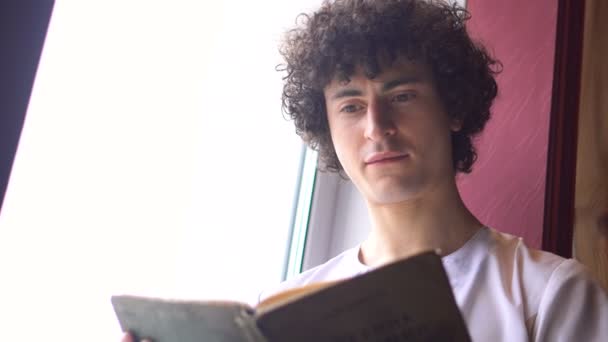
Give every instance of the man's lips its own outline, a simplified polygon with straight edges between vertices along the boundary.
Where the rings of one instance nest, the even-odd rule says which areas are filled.
[[[400,160],[407,157],[407,153],[390,151],[382,152],[373,153],[367,156],[364,161],[366,165],[373,164],[387,162]]]

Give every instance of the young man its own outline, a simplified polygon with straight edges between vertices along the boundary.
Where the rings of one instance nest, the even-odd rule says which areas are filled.
[[[469,38],[465,28],[468,12],[437,1],[411,0],[337,0],[326,3],[315,14],[303,16],[305,22],[288,33],[282,51],[285,61],[284,111],[294,120],[298,134],[313,148],[319,151],[320,163],[325,170],[343,173],[351,179],[366,201],[371,219],[371,232],[364,242],[327,262],[262,293],[261,300],[281,290],[314,282],[349,278],[379,266],[423,251],[439,249],[458,304],[474,341],[601,341],[608,337],[608,297],[577,262],[526,247],[521,240],[486,227],[463,205],[454,179],[458,172],[469,172],[475,159],[472,137],[481,132],[490,115],[490,108],[497,92],[495,79],[498,63]]]
[[[288,33],[281,51],[285,59],[284,111],[294,120],[298,134],[313,148],[319,151],[320,163],[326,170],[344,173],[364,196],[371,219],[371,233],[362,244],[262,294],[262,299],[281,290],[313,282],[348,278],[384,264],[427,250],[439,249],[457,301],[474,341],[598,341],[608,339],[608,297],[578,262],[526,247],[521,239],[497,232],[479,222],[463,203],[456,188],[455,175],[459,172],[469,173],[476,157],[471,138],[481,132],[490,115],[490,108],[498,90],[494,77],[499,64],[468,36],[464,25],[469,16],[466,11],[438,1],[410,0],[336,0],[324,3],[316,13],[303,16],[303,23]]]

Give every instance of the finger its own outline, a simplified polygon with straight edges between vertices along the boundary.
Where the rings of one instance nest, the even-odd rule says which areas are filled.
[[[121,341],[122,342],[134,342],[134,340],[131,334],[127,332],[123,337]]]

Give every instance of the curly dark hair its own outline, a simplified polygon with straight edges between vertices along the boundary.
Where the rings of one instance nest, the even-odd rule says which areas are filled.
[[[371,79],[380,73],[380,55],[389,57],[389,64],[399,57],[428,64],[431,68],[435,86],[449,116],[462,124],[462,129],[452,133],[452,157],[455,172],[469,173],[477,156],[471,139],[481,132],[490,116],[490,108],[497,93],[496,75],[501,69],[500,62],[492,58],[482,45],[472,41],[466,30],[465,23],[470,17],[470,13],[456,5],[434,0],[325,0],[320,9],[312,14],[299,14],[295,28],[287,32],[280,50],[285,62],[276,68],[286,73],[282,97],[283,113],[295,121],[296,131],[311,148],[318,151],[321,171],[343,171],[334,149],[328,123],[323,88],[335,77],[347,81],[358,66],[362,67],[367,77]]]

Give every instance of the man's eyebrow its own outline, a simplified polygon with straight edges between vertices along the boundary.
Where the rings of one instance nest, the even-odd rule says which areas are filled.
[[[340,90],[334,94],[330,99],[334,100],[341,98],[348,97],[360,96],[363,94],[361,90],[350,88],[346,88],[348,89],[344,89]]]
[[[416,76],[405,76],[386,82],[382,87],[382,91],[385,92],[390,90],[401,85],[406,84],[420,83],[421,79]],[[350,88],[346,88],[336,92],[330,99],[335,100],[346,97],[351,97],[360,96],[364,93],[358,89]]]
[[[385,92],[390,90],[401,85],[408,84],[416,83],[420,83],[421,81],[422,80],[418,77],[414,76],[407,76],[399,78],[390,81],[384,84],[381,91]]]

